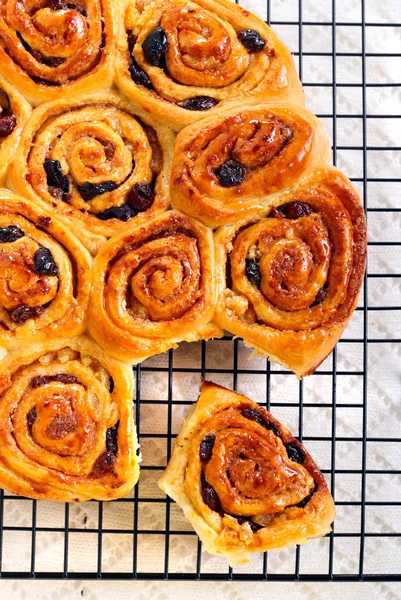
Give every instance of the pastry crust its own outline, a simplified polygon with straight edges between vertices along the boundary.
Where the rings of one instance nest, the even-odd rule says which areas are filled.
[[[100,250],[94,261],[94,281],[91,294],[89,330],[98,342],[110,355],[135,364],[150,356],[161,353],[176,346],[181,341],[193,341],[222,336],[221,331],[211,323],[216,299],[215,270],[212,232],[200,223],[176,211],[169,211],[140,227],[135,226],[108,241]]]
[[[240,97],[245,105],[255,98],[259,101],[288,102],[304,106],[304,94],[290,52],[267,25],[248,11],[227,0],[132,0],[125,3],[126,9],[120,12],[116,64],[116,83],[125,94],[144,110],[162,122],[177,130],[206,116],[214,116]],[[150,65],[145,58],[142,45],[146,37],[157,27],[161,27],[167,38],[168,46],[164,63],[159,66]],[[249,29],[259,33],[266,45],[260,51],[250,51],[238,39],[238,32]],[[184,107],[186,101],[204,96],[209,99],[209,110],[191,110]],[[140,78],[134,75],[139,83],[134,81],[129,70],[133,65]]]
[[[0,75],[0,177],[0,185],[4,184],[8,167],[12,159],[19,142],[22,130],[31,112],[31,107],[21,94],[9,83]]]
[[[89,254],[79,241],[62,223],[38,206],[5,190],[0,190],[0,345],[10,348],[37,341],[44,342],[50,338],[72,337],[84,331],[86,324],[92,275],[92,260]]]
[[[47,6],[39,0],[1,0],[0,5],[0,72],[19,89],[32,105],[36,106],[45,101],[76,94],[89,93],[108,88],[112,83],[116,41],[114,2],[110,0],[80,0],[70,3],[55,0]]]
[[[126,495],[137,482],[139,470],[136,452],[138,446],[132,416],[133,377],[131,368],[107,356],[92,339],[83,336],[72,340],[53,341],[12,352],[0,362],[0,486],[14,493],[37,499],[61,501],[110,500]]]
[[[172,131],[159,125],[152,119],[143,115],[125,99],[115,93],[110,92],[69,99],[61,99],[38,107],[32,114],[23,132],[21,143],[10,169],[9,187],[56,213],[80,238],[91,253],[95,253],[104,240],[130,226],[133,220],[139,225],[169,206],[169,180],[174,140]],[[148,208],[142,206],[128,215],[113,219],[104,211],[123,206],[131,210],[127,204],[132,187],[140,184],[154,186],[155,199]],[[63,175],[67,178],[67,194],[59,187],[50,186],[44,165],[47,160],[59,161]],[[77,187],[86,184],[98,185],[105,182],[114,184],[111,190],[98,193],[86,199]]]
[[[330,143],[321,122],[310,112],[292,105],[262,104],[244,106],[238,103],[236,107],[189,126],[179,133],[175,148],[171,180],[172,206],[194,216],[210,227],[235,223],[244,218],[260,214],[266,207],[271,205],[273,195],[301,181],[316,167],[330,160]],[[234,161],[242,165],[243,175],[239,181],[220,183],[218,173],[223,165]]]
[[[331,531],[331,524],[335,517],[334,503],[323,476],[311,457],[301,443],[266,410],[246,397],[207,381],[202,383],[200,397],[185,420],[176,441],[171,459],[158,485],[178,503],[193,526],[207,551],[227,558],[231,566],[248,562],[251,554],[307,542],[312,538],[323,536]]]
[[[311,374],[334,348],[356,307],[365,269],[367,245],[366,221],[359,197],[349,180],[337,169],[330,167],[315,170],[299,185],[274,197],[269,208],[258,218],[249,218],[234,225],[220,228],[215,232],[215,244],[218,292],[215,320],[218,325],[243,338],[246,344],[254,348],[257,353],[283,365],[300,376]],[[303,216],[287,218],[280,208],[286,211],[289,203],[310,207]],[[258,285],[250,279],[247,270],[250,260],[257,263],[260,280]]]

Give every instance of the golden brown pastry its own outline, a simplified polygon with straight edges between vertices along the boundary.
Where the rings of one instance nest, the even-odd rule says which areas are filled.
[[[174,155],[171,185],[173,207],[198,218],[209,227],[235,223],[246,217],[260,214],[265,207],[272,205],[272,195],[295,184],[315,167],[327,162],[330,157],[330,144],[326,133],[320,121],[308,111],[289,105],[279,105],[261,104],[253,106],[238,105],[234,108],[220,113],[186,128],[178,135]]]
[[[38,107],[33,113],[23,132],[22,141],[10,169],[9,185],[18,192],[53,211],[77,234],[89,250],[94,254],[104,240],[127,227],[133,221],[140,224],[159,212],[166,209],[169,203],[169,180],[174,140],[174,134],[166,128],[156,125],[151,118],[142,116],[128,101],[113,92],[70,99],[61,99]]]
[[[331,524],[335,517],[334,503],[323,476],[304,446],[266,410],[246,397],[207,381],[202,383],[200,398],[184,422],[176,441],[171,459],[158,485],[181,507],[197,533],[207,551],[227,558],[231,566],[248,562],[251,554],[307,542],[312,538],[323,536],[331,531]]]
[[[65,226],[32,202],[16,196],[5,190],[0,190],[0,345],[8,348],[63,337],[70,337],[80,333],[85,329],[92,276],[92,260],[85,248]]]
[[[21,94],[0,75],[0,185],[4,183],[7,170],[19,142],[22,129],[31,112],[31,107]]]
[[[113,359],[102,352],[95,342],[84,336],[66,341],[53,341],[12,352],[0,362],[0,486],[14,493],[33,498],[60,501],[110,500],[126,495],[135,484],[139,474],[136,437],[132,414],[133,381],[132,368]]]
[[[125,13],[120,10],[116,65],[116,83],[126,95],[155,118],[177,130],[208,115],[217,115],[221,107],[225,107],[241,96],[245,105],[252,99],[304,104],[304,94],[290,53],[266,24],[246,10],[227,0],[127,0]]]
[[[365,216],[358,194],[345,176],[335,168],[316,169],[303,183],[274,197],[274,201],[261,217],[243,220],[234,225],[220,228],[215,235],[217,278],[219,291],[215,320],[218,325],[241,337],[260,354],[280,363],[300,376],[311,374],[327,356],[336,344],[356,307],[365,269],[367,245]]]
[[[94,281],[91,294],[89,330],[105,351],[118,358],[135,364],[151,356],[175,347],[179,341],[193,341],[221,336],[220,330],[210,323],[215,305],[216,293],[212,232],[200,223],[176,211],[168,211],[141,227],[135,226],[108,241],[99,251],[94,262]]]
[[[116,39],[115,27],[114,2],[110,0],[74,0],[70,2],[63,0],[0,0],[0,70],[4,77],[13,83],[34,106],[44,101],[79,93],[90,93],[109,87],[112,81]]]

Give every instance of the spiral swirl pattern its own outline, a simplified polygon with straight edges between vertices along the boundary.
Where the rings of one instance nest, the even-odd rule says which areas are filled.
[[[36,345],[30,350],[11,353],[2,363],[0,373],[0,485],[10,491],[30,497],[51,499],[59,501],[81,501],[91,499],[110,499],[126,494],[137,479],[138,471],[135,455],[136,445],[132,423],[131,401],[133,389],[131,369],[105,356],[93,342],[83,337],[60,343],[49,342],[45,351]]]
[[[227,557],[231,565],[249,561],[249,553],[274,549],[297,543],[304,543],[311,537],[321,536],[328,532],[335,513],[334,504],[323,476],[302,444],[266,410],[246,397],[207,381],[202,381],[200,398],[184,422],[177,439],[172,456],[165,472],[159,482],[160,487],[181,506],[197,532],[207,551]]]
[[[170,211],[160,216],[141,228],[134,228],[109,241],[100,250],[96,258],[94,267],[95,275],[90,308],[90,330],[101,346],[118,358],[137,362],[147,356],[161,352],[176,345],[178,341],[200,339],[220,334],[215,327],[209,325],[212,315],[215,298],[214,279],[214,267],[211,232],[200,224],[177,212]]]
[[[111,82],[111,60],[114,55],[115,36],[113,23],[111,3],[106,0],[78,0],[74,3],[68,3],[62,0],[0,0],[0,62],[4,75],[13,81],[30,101],[34,105],[56,97],[62,90],[75,91],[96,91]]]
[[[24,141],[11,168],[11,185],[18,191],[40,201],[53,210],[73,228],[93,253],[104,239],[122,230],[130,219],[140,223],[164,209],[169,201],[167,176],[174,137],[170,131],[139,119],[131,105],[115,94],[102,94],[77,100],[49,103],[35,110],[29,123],[24,131]],[[146,190],[144,199],[136,193],[139,185],[139,191]]]
[[[159,0],[150,2],[129,2],[119,40],[117,83],[125,94],[143,107],[152,108],[164,122],[178,129],[201,118],[215,107],[223,105],[239,96],[267,98],[271,101],[290,101],[303,106],[303,93],[289,52],[279,41],[267,25],[243,9],[223,0],[200,0],[188,2],[181,0]],[[148,50],[158,46],[154,39],[155,31],[161,31],[165,42],[162,56],[159,60],[149,56]],[[240,39],[244,31],[250,32],[255,46]]]
[[[230,248],[227,263],[230,270],[230,280],[221,298],[216,319],[221,326],[241,335],[259,350],[272,354],[298,373],[303,374],[319,363],[331,349],[354,310],[362,281],[366,256],[366,224],[359,198],[346,178],[335,169],[322,169],[311,174],[308,182],[273,200],[275,207],[267,211],[266,216],[258,221],[250,220],[238,232],[238,227],[222,228],[216,235],[217,246]],[[289,348],[291,338],[294,345],[294,357],[290,352],[284,357]],[[220,259],[226,264],[223,249]]]
[[[47,213],[30,203],[3,190],[0,195],[0,340],[3,345],[10,347],[20,344],[22,340],[44,340],[51,336],[56,338],[72,336],[82,332],[85,328],[89,298],[92,265],[90,257],[78,240],[58,222]]]
[[[197,217],[210,227],[237,222],[241,218],[260,213],[268,202],[269,196],[293,185],[312,168],[326,158],[330,149],[327,137],[321,125],[311,113],[294,107],[265,105],[248,108],[237,108],[221,114],[219,118],[214,117],[193,125],[178,135],[174,156],[172,175],[172,200],[175,207]]]

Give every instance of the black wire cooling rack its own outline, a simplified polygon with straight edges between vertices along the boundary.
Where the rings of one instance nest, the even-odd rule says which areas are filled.
[[[128,579],[295,580],[323,581],[400,580],[401,499],[391,485],[400,481],[401,436],[371,435],[368,417],[369,382],[383,369],[385,358],[400,352],[401,335],[397,329],[400,306],[386,304],[384,291],[398,285],[401,274],[381,267],[376,260],[368,271],[357,312],[333,354],[314,375],[298,383],[292,374],[263,360],[244,361],[248,354],[241,342],[230,338],[183,347],[136,367],[136,420],[144,457],[140,482],[130,497],[110,503],[89,502],[82,505],[59,505],[20,498],[0,491],[0,578]],[[258,556],[251,564],[231,571],[223,560],[200,553],[202,546],[174,503],[162,495],[155,484],[168,459],[183,415],[196,397],[200,375],[242,391],[262,403],[304,440],[324,472],[336,500],[338,515],[332,534],[306,546]],[[386,175],[386,168],[370,177],[369,160],[372,153],[401,150],[392,146],[370,145],[369,123],[399,124],[401,116],[381,109],[380,93],[397,95],[401,84],[384,81],[376,60],[390,60],[401,78],[401,54],[380,52],[382,43],[373,47],[369,36],[385,41],[389,32],[400,34],[401,23],[387,21],[385,0],[353,0],[267,0],[265,18],[293,50],[309,103],[319,94],[325,110],[319,115],[332,133],[334,164],[341,157],[349,167],[355,158],[360,168],[353,180],[360,191],[369,220],[390,212],[393,220],[401,210],[395,196],[401,180]],[[340,146],[338,139],[349,118],[358,123],[361,138]],[[340,61],[356,61],[361,73],[354,81],[338,77]],[[347,29],[358,41],[360,52],[340,52],[338,40]],[[389,322],[391,335],[380,335],[369,327],[376,316]],[[338,95],[350,92],[352,110],[339,110]],[[372,365],[367,354],[380,345],[383,364]],[[375,199],[383,185],[392,197],[383,208]],[[380,240],[369,243],[385,252],[401,242]],[[372,464],[369,453],[371,448],[381,448],[381,459]],[[377,286],[384,303],[371,302],[370,292]],[[316,31],[326,48],[310,49]],[[310,7],[319,4],[319,20],[310,20]],[[374,110],[369,110],[369,94],[378,94]],[[398,376],[394,402],[400,399],[401,386]],[[343,350],[352,349],[352,359],[343,360]],[[382,23],[373,21],[381,4]],[[326,79],[315,76],[325,64]],[[390,515],[391,527],[383,523],[382,515]],[[343,427],[345,413],[352,426]],[[329,457],[324,465],[318,458],[324,454]],[[303,44],[307,33],[308,52]]]

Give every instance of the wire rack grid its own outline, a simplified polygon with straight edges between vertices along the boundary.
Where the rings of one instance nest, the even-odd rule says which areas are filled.
[[[401,437],[397,420],[385,419],[380,425],[374,405],[378,370],[383,368],[388,378],[394,356],[399,352],[401,340],[399,304],[385,300],[399,283],[401,274],[389,269],[378,257],[389,251],[398,252],[401,240],[385,239],[388,220],[398,220],[401,213],[400,180],[382,157],[401,150],[394,143],[384,146],[373,133],[401,127],[401,114],[394,114],[386,100],[397,97],[401,81],[384,81],[377,61],[392,61],[395,72],[401,77],[401,50],[393,52],[392,40],[399,39],[401,23],[376,18],[376,0],[267,0],[264,18],[285,41],[293,53],[305,88],[309,108],[318,114],[333,137],[333,163],[344,167],[361,193],[370,224],[377,233],[370,242],[370,262],[357,311],[338,346],[313,376],[297,382],[292,374],[262,359],[247,360],[249,354],[240,341],[227,336],[221,340],[183,346],[165,355],[148,360],[134,369],[136,379],[135,414],[144,459],[140,481],[130,496],[111,503],[88,502],[82,505],[62,505],[19,498],[0,490],[0,578],[128,579],[295,580],[394,580],[401,581],[401,498],[395,484],[400,482]],[[159,491],[156,483],[168,459],[182,419],[197,395],[200,375],[238,390],[264,404],[308,446],[326,476],[337,505],[338,516],[332,534],[305,546],[257,556],[250,564],[232,571],[222,559],[202,554],[200,542],[176,505]],[[376,156],[383,168],[371,177],[370,157]],[[394,395],[400,397],[400,380],[395,377]],[[245,7],[254,9],[259,0],[249,0]],[[355,51],[343,46],[348,39]]]

